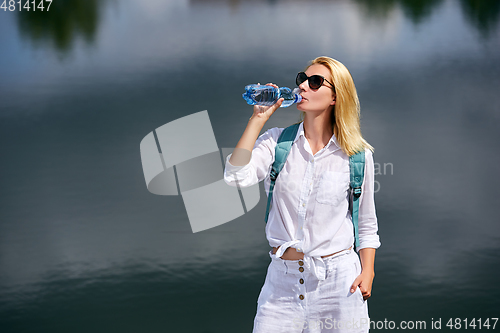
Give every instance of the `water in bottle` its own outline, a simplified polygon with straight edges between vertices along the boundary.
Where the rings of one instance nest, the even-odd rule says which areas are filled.
[[[243,97],[249,105],[255,105],[270,106],[276,103],[277,100],[282,97],[284,98],[281,107],[287,107],[302,100],[302,98],[299,93],[301,89],[296,88],[292,91],[291,89],[286,87],[276,88],[272,86],[252,84],[245,87],[245,93],[242,95]]]

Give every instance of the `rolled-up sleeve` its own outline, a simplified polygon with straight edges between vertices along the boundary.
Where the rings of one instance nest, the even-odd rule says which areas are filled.
[[[358,226],[360,246],[356,249],[358,253],[362,248],[379,248],[381,244],[378,233],[378,226],[374,198],[374,183],[375,182],[373,153],[367,149],[365,151],[365,176],[362,187],[362,192],[360,198],[360,202],[358,220]]]
[[[241,166],[234,166],[229,161],[232,155],[232,153],[227,156],[225,164],[224,175],[224,179],[227,184],[231,186],[249,187],[265,179],[269,174],[274,160],[276,143],[280,135],[284,128],[275,127],[268,130],[258,137],[252,151],[251,158],[248,164]]]

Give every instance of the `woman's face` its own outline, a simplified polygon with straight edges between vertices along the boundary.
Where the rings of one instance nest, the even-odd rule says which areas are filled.
[[[324,111],[335,104],[335,99],[333,90],[328,82],[324,81],[323,85],[318,90],[313,90],[309,87],[308,80],[306,80],[298,86],[302,90],[300,94],[303,98],[301,102],[297,104],[297,109],[306,112],[313,111],[320,112]],[[323,65],[319,64],[313,64],[305,72],[307,76],[318,75],[322,76],[328,81],[332,82],[329,69]]]

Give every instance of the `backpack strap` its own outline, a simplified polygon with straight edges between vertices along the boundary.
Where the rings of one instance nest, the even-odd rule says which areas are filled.
[[[355,251],[359,246],[358,220],[359,206],[359,197],[361,196],[363,180],[364,180],[365,152],[363,151],[350,156],[349,160],[350,170],[350,180],[349,203],[349,209],[352,213],[352,221],[354,226],[355,238]]]
[[[272,196],[275,183],[276,179],[277,178],[285,163],[290,151],[297,133],[300,123],[296,123],[284,129],[280,135],[275,149],[275,160],[272,166],[272,169],[270,173],[270,177],[271,181],[270,185],[267,205],[266,212],[265,222],[267,223],[269,213],[272,200]]]

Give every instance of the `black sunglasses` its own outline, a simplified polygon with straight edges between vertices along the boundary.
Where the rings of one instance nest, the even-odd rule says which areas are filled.
[[[319,89],[323,84],[325,80],[327,82],[332,86],[328,88],[330,88],[334,90],[335,91],[334,85],[323,77],[319,75],[313,75],[308,77],[305,72],[299,72],[296,78],[296,82],[297,86],[298,86],[307,80],[308,80],[309,87],[314,90]]]

